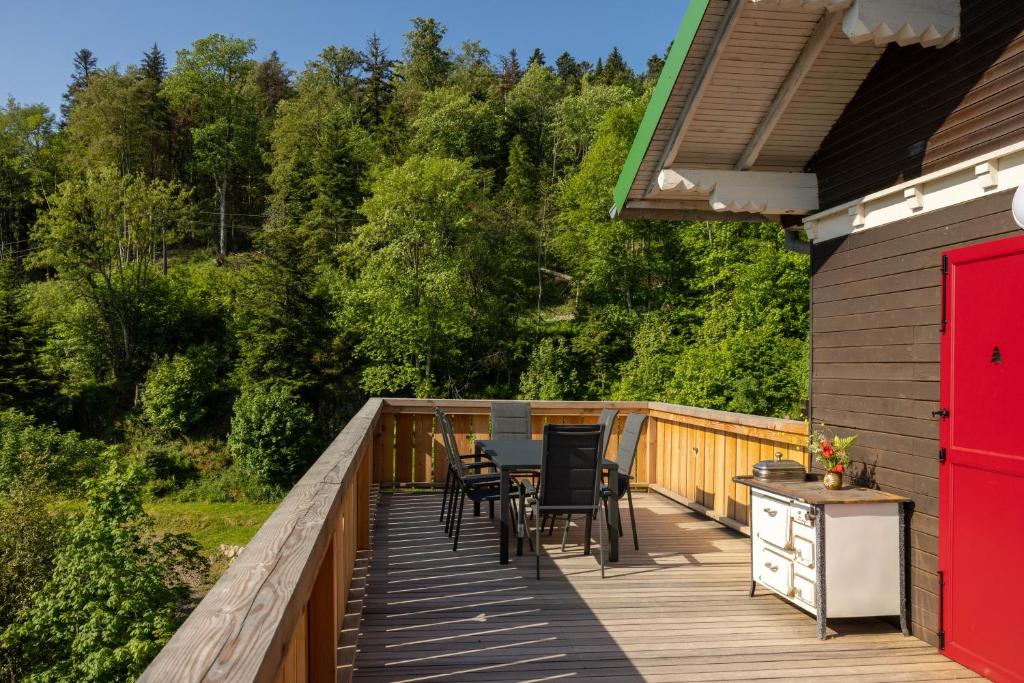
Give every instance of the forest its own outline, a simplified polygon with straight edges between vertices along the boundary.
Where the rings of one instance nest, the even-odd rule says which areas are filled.
[[[78,51],[60,111],[10,98],[0,108],[0,679],[16,681],[118,681],[136,678],[227,564],[222,548],[242,546],[319,452],[369,396],[656,400],[755,414],[798,417],[807,394],[808,257],[786,251],[778,225],[609,219],[613,187],[662,66],[663,55],[653,55],[641,74],[630,68],[616,48],[592,64],[568,54],[493,55],[476,40],[450,46],[444,26],[432,18],[414,18],[401,46],[390,49],[373,35],[361,46],[328,46],[297,71],[248,40],[213,34],[167,56],[156,44],[131,65],[101,65],[102,52]]]

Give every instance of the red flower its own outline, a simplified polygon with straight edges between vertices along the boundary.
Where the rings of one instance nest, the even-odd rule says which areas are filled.
[[[834,454],[834,450],[832,446],[826,442],[823,442],[821,447],[822,453],[825,457],[830,457]]]
[[[837,473],[843,473],[845,468],[842,464],[837,464],[834,469],[833,471]]]

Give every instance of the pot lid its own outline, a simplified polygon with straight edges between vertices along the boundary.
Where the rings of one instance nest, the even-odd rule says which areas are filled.
[[[764,460],[757,463],[754,467],[754,473],[771,473],[775,474],[784,473],[805,473],[803,465],[796,461],[784,459],[782,452],[775,452],[773,460]]]

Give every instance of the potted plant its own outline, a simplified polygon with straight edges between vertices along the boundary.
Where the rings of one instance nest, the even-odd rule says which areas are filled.
[[[848,450],[857,439],[857,435],[852,435],[841,437],[830,430],[822,423],[819,428],[813,431],[809,439],[808,449],[822,465],[826,472],[823,481],[825,488],[831,490],[837,490],[843,488],[843,475],[850,464]]]

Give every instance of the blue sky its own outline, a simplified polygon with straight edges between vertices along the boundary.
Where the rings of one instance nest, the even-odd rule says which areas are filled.
[[[43,102],[55,110],[69,78],[73,53],[84,46],[96,53],[101,67],[134,63],[155,40],[169,56],[198,38],[213,32],[255,39],[261,56],[275,50],[296,71],[327,44],[347,44],[360,49],[374,30],[397,56],[411,16],[433,16],[449,27],[447,44],[457,46],[465,39],[478,39],[495,55],[515,48],[527,55],[539,46],[551,60],[565,49],[578,58],[594,61],[617,45],[634,68],[642,68],[649,54],[662,52],[673,37],[685,11],[686,0],[669,3],[644,3],[642,9],[634,2],[598,0],[296,0],[159,0],[75,0],[0,0],[0,99],[11,95],[22,103]]]

